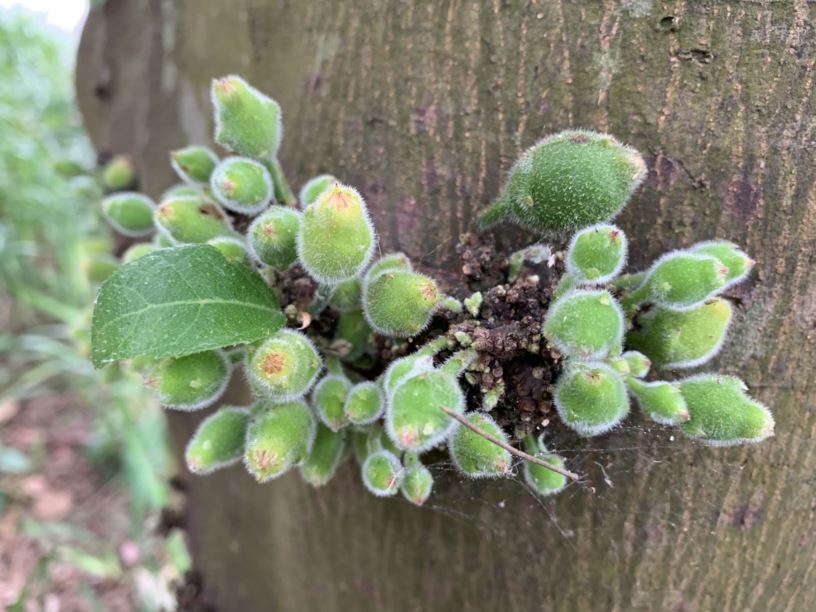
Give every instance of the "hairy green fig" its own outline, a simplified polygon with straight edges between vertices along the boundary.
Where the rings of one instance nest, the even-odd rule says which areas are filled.
[[[554,398],[556,407],[562,420],[581,436],[588,437],[604,434],[613,428],[629,413],[629,402],[626,388],[619,374],[607,365],[599,362],[575,362],[567,366],[557,383]]]
[[[620,351],[624,327],[623,315],[619,306],[610,293],[604,290],[574,290],[559,298],[549,309],[543,330],[544,336],[560,351],[569,356],[585,359],[598,359]]]
[[[130,246],[122,255],[121,263],[124,264],[129,263],[154,251],[158,250],[159,247],[152,243],[137,243]]]
[[[137,192],[121,192],[110,195],[103,200],[101,205],[103,215],[113,229],[124,236],[133,237],[139,237],[147,235],[154,231],[153,216],[156,206],[150,198]]]
[[[232,465],[240,460],[244,453],[245,436],[249,420],[249,412],[246,408],[234,407],[223,407],[202,421],[186,446],[185,459],[188,469],[193,473],[202,475],[211,473],[218,469]]]
[[[465,401],[463,393],[455,377],[443,371],[431,369],[413,375],[409,374],[399,382],[387,401],[386,424],[386,431],[397,447],[403,450],[423,452],[446,440],[457,422],[441,410],[442,406],[454,412],[463,413]]]
[[[579,283],[600,284],[607,283],[618,275],[625,264],[628,246],[625,234],[617,226],[606,224],[597,224],[584,229],[574,235],[569,246],[566,261],[567,272],[573,276]]]
[[[167,189],[161,196],[160,201],[182,196],[202,196],[202,191],[199,187],[185,183],[179,183]]]
[[[243,215],[252,216],[257,214],[266,209],[273,197],[273,187],[271,178],[266,167],[257,161],[247,158],[234,156],[224,159],[217,165],[210,178],[210,187],[213,195],[220,204],[229,210]]]
[[[280,271],[288,269],[297,259],[296,238],[301,224],[301,213],[293,209],[280,206],[271,206],[262,214],[255,219],[247,230],[247,242],[250,253],[255,260],[262,264],[270,266]]]
[[[203,243],[219,236],[228,235],[231,231],[231,225],[224,211],[215,203],[201,196],[180,196],[163,201],[155,211],[154,218],[157,229],[163,233],[174,243]]]
[[[215,153],[208,148],[203,146],[192,145],[170,152],[171,165],[180,179],[191,185],[207,185],[218,162],[218,158]]]
[[[350,382],[343,376],[329,374],[321,379],[315,388],[313,395],[313,402],[318,416],[323,423],[333,431],[338,431],[349,423],[344,411],[346,398],[351,388]]]
[[[310,339],[300,332],[289,329],[281,329],[263,342],[252,354],[248,361],[247,376],[256,389],[266,398],[278,401],[286,401],[301,397],[311,389],[322,367],[322,363],[319,353]]]
[[[750,273],[755,262],[745,253],[734,244],[725,240],[714,240],[697,243],[691,247],[690,252],[712,256],[718,259],[728,270],[725,276],[725,284],[724,289],[740,282],[746,278]]]
[[[627,334],[626,341],[628,345],[646,354],[658,368],[679,369],[691,368],[704,364],[716,355],[723,345],[732,316],[732,307],[726,299],[716,298],[691,310],[673,311],[657,307],[638,317],[638,327]]]
[[[308,457],[299,467],[302,479],[315,487],[320,487],[329,482],[334,475],[344,456],[347,440],[345,431],[336,432],[319,422],[315,439]]]
[[[434,480],[430,470],[416,459],[410,461],[406,460],[405,470],[400,489],[404,497],[413,504],[417,506],[422,506],[429,497],[432,491]]]
[[[113,256],[102,254],[92,254],[84,259],[83,264],[84,271],[89,281],[93,283],[100,283],[107,279],[119,266],[119,263]]]
[[[622,356],[626,361],[629,367],[629,373],[636,378],[644,378],[649,372],[652,366],[651,360],[644,354],[634,350],[623,352]]]
[[[685,434],[708,445],[715,446],[729,446],[738,444],[760,442],[774,434],[774,419],[769,409],[747,395],[745,385],[740,379],[733,376],[710,374],[701,374],[679,381],[680,390],[689,410],[690,419],[680,426]]]
[[[247,249],[243,240],[233,236],[219,236],[208,241],[207,243],[217,249],[228,261],[235,262],[246,262],[248,259]]]
[[[663,381],[645,382],[628,376],[626,383],[630,391],[636,398],[643,413],[656,422],[665,425],[676,425],[689,420],[688,408],[677,384]]]
[[[106,189],[110,191],[119,191],[132,188],[136,181],[136,172],[132,161],[130,157],[125,155],[117,155],[110,160],[104,167],[102,173],[102,181]]]
[[[258,159],[277,156],[282,136],[281,110],[278,103],[251,86],[241,77],[232,75],[213,80],[211,89],[215,121],[215,141],[226,148],[243,156]]]
[[[363,298],[364,312],[371,327],[380,334],[396,337],[406,337],[418,334],[426,328],[442,298],[441,294],[434,280],[427,276],[407,270],[385,270],[372,278],[368,278],[365,284]]]
[[[153,239],[153,243],[156,247],[161,248],[166,248],[171,247],[176,245],[176,242],[163,232],[157,231],[154,235]]]
[[[303,185],[299,193],[299,201],[301,208],[305,208],[315,202],[322,193],[338,181],[332,175],[324,174],[312,178]]]
[[[716,257],[679,251],[666,254],[656,261],[650,270],[646,280],[651,300],[660,305],[673,310],[687,310],[700,305],[720,291],[725,287],[728,270]]]
[[[244,455],[244,464],[248,472],[260,483],[276,478],[287,472],[290,468],[301,463],[307,459],[314,443],[317,424],[310,408],[302,399],[277,404],[267,401],[261,401],[251,409],[252,415],[247,428]]]
[[[525,481],[537,494],[543,497],[554,495],[562,491],[567,486],[567,479],[564,475],[532,462],[525,461],[523,465],[523,473]],[[563,457],[546,451],[539,443],[533,440],[525,441],[526,450],[529,454],[541,459],[553,466],[564,469],[565,463]]]
[[[299,260],[308,273],[319,283],[333,285],[358,276],[369,262],[376,242],[374,230],[365,204],[359,193],[351,187],[335,183],[320,194],[316,201],[304,210],[297,242]]]
[[[355,425],[364,425],[369,424],[379,419],[383,414],[385,407],[385,403],[380,386],[374,382],[370,381],[364,381],[353,386],[346,397],[344,408],[345,415],[349,422]]]
[[[212,350],[175,358],[168,358],[159,362],[149,375],[146,384],[155,390],[162,404],[169,408],[186,411],[199,410],[212,404],[223,394],[230,376],[231,366],[222,350]]]
[[[398,458],[392,453],[386,450],[379,450],[368,455],[362,467],[362,476],[365,487],[374,495],[380,497],[393,496],[399,491],[404,474],[403,468]]]
[[[572,231],[611,219],[624,207],[633,191],[638,187],[646,175],[646,164],[638,152],[621,144],[611,136],[583,130],[568,130],[543,139],[524,153],[513,166],[502,193],[496,202],[480,216],[479,222],[483,227],[501,221],[512,221],[525,228],[540,234],[554,234]]]
[[[382,272],[388,270],[404,270],[411,271],[413,268],[409,258],[404,254],[399,252],[384,255],[371,265],[366,274],[366,278],[369,280],[377,276]]]
[[[454,464],[463,475],[472,478],[487,478],[508,476],[512,465],[512,456],[508,451],[483,437],[458,422],[448,442],[449,453]],[[487,433],[503,442],[508,443],[507,435],[489,414],[479,412],[472,412],[465,416],[469,422]]]

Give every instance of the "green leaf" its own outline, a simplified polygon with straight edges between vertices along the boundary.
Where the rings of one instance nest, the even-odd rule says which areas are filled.
[[[101,285],[95,304],[92,327],[93,361],[96,368],[116,360],[145,356],[155,358],[176,357],[226,346],[256,341],[272,334],[282,326],[285,320],[274,293],[256,272],[241,262],[230,263],[212,246],[200,244],[158,250],[121,267]]]

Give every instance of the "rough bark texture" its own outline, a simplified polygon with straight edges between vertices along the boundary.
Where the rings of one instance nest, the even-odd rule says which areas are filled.
[[[88,126],[99,152],[131,152],[137,159],[144,189],[155,196],[171,182],[166,151],[188,142],[210,142],[208,80],[223,73],[238,72],[282,103],[286,133],[280,159],[294,183],[328,170],[361,189],[370,204],[384,249],[402,249],[439,275],[457,265],[456,239],[494,194],[517,153],[550,131],[573,125],[611,131],[648,155],[649,181],[619,220],[634,244],[633,264],[642,264],[666,249],[719,235],[737,241],[758,259],[757,270],[743,292],[731,338],[719,361],[719,369],[740,374],[777,416],[777,437],[757,447],[704,449],[659,428],[634,425],[570,453],[576,467],[592,475],[593,487],[574,486],[555,500],[539,504],[517,481],[465,483],[447,477],[430,509],[366,496],[350,466],[323,490],[311,490],[294,475],[260,487],[238,468],[207,478],[185,477],[189,486],[189,533],[208,600],[223,610],[503,609],[592,610],[803,610],[816,608],[816,534],[814,369],[816,196],[814,65],[816,59],[815,6],[806,2],[528,1],[376,0],[218,1],[109,0],[89,17],[80,51],[77,87]],[[194,427],[195,416],[183,415],[170,419],[179,447]]]

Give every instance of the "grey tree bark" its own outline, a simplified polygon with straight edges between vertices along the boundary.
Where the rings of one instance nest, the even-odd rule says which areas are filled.
[[[816,527],[814,369],[816,195],[814,65],[816,61],[816,8],[808,2],[619,0],[590,1],[340,0],[232,0],[109,0],[89,17],[79,54],[77,89],[88,127],[98,151],[134,154],[145,190],[156,196],[172,181],[166,151],[187,143],[211,142],[208,84],[211,77],[238,72],[283,104],[285,132],[281,161],[295,184],[326,170],[359,187],[371,206],[383,249],[401,249],[444,279],[457,267],[456,238],[497,191],[513,158],[544,134],[572,125],[609,131],[646,153],[650,169],[647,183],[619,220],[634,245],[633,264],[642,265],[666,249],[717,236],[740,242],[757,260],[756,272],[742,291],[731,339],[715,367],[741,375],[777,417],[777,437],[757,447],[705,449],[632,418],[631,426],[567,454],[593,478],[594,487],[574,486],[554,500],[540,503],[517,481],[464,483],[446,475],[429,509],[365,495],[350,465],[326,488],[313,491],[293,475],[260,487],[238,468],[206,478],[183,476],[189,487],[188,531],[207,600],[223,610],[749,610],[816,609]],[[178,449],[196,425],[191,415],[170,415]]]

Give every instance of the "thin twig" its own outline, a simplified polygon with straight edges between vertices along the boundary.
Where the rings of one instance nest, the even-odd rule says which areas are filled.
[[[516,448],[496,438],[470,422],[466,417],[443,406],[438,406],[442,411],[487,440],[520,458],[544,467],[575,481],[580,481],[581,477],[573,472],[549,463]]]

